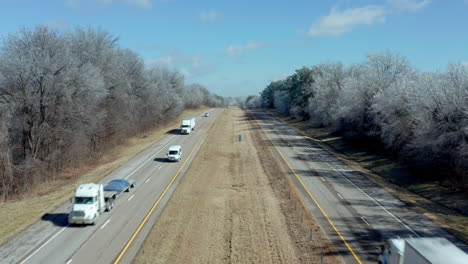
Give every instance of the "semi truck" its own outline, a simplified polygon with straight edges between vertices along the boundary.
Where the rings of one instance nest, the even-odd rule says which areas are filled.
[[[184,134],[189,134],[193,131],[195,127],[195,123],[196,121],[194,117],[189,117],[184,119],[183,119],[181,127],[181,133]]]
[[[468,263],[468,255],[463,251],[445,238],[439,237],[433,238],[400,238],[390,239],[387,246],[382,247],[382,251],[379,256],[378,263],[382,264],[457,264]]]
[[[68,220],[69,224],[88,224],[95,225],[99,216],[106,211],[110,211],[113,207],[115,199],[120,196],[121,193],[128,192],[131,188],[135,186],[135,182],[132,180],[129,181],[125,180],[112,180],[105,186],[102,184],[91,183],[81,184],[75,191],[74,196],[72,199],[73,204],[72,209],[68,216]]]

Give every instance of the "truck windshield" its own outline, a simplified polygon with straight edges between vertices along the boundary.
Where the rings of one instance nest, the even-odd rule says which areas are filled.
[[[177,155],[178,153],[178,151],[169,151],[169,155]]]
[[[94,201],[93,197],[75,197],[75,204],[93,204],[94,202]]]

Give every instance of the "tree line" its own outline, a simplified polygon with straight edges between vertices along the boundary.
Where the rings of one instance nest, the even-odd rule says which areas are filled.
[[[135,52],[120,47],[117,38],[105,31],[91,28],[78,28],[71,32],[59,33],[44,26],[38,26],[33,30],[23,29],[16,33],[5,37],[0,48],[0,201],[25,192],[35,184],[49,180],[65,169],[97,159],[114,146],[121,143],[126,139],[153,128],[178,116],[184,109],[197,107],[201,105],[216,106],[224,105],[224,98],[211,93],[203,86],[196,84],[186,85],[182,74],[163,67],[146,68],[142,59]]]
[[[386,153],[408,162],[417,167],[432,170],[431,177],[442,180],[449,178],[466,185],[468,181],[468,67],[462,64],[449,64],[444,72],[420,72],[403,57],[389,52],[380,52],[368,55],[365,62],[346,67],[341,63],[327,63],[299,69],[293,74],[282,80],[272,82],[261,92],[260,96],[251,96],[246,98],[244,105],[248,107],[258,107],[275,108],[283,113],[302,120],[307,120],[317,127],[329,126],[333,127],[334,132],[352,140],[359,140],[364,143],[376,142],[385,149]]]

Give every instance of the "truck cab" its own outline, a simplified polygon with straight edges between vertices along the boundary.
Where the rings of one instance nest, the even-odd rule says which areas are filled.
[[[95,224],[100,214],[104,212],[106,208],[106,204],[104,196],[103,185],[99,184],[90,183],[81,185],[76,189],[73,201],[73,207],[68,217],[69,224]]]
[[[190,134],[195,128],[195,123],[196,121],[194,117],[189,117],[182,120],[182,124],[180,130],[181,134]]]
[[[169,147],[167,154],[167,159],[170,161],[180,161],[181,157],[182,157],[182,153],[181,146],[179,145],[173,145]]]
[[[378,263],[381,264],[400,264],[404,251],[405,241],[402,239],[390,239],[388,242],[388,247],[382,247],[381,252],[379,256]]]

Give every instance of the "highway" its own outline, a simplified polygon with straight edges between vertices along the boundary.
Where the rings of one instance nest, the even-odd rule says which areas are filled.
[[[402,237],[445,237],[454,242],[467,252],[467,247],[430,221],[426,218],[407,208],[404,203],[367,179],[364,175],[354,170],[307,138],[296,131],[283,122],[273,118],[264,111],[259,110],[251,112],[251,116],[259,125],[261,129],[266,135],[265,140],[270,141],[295,183],[301,191],[307,203],[307,208],[337,248],[338,252],[342,255],[346,263],[375,263],[378,251],[376,247],[389,238]]]
[[[67,216],[71,209],[71,202],[66,203],[54,212],[47,214],[39,221],[0,248],[0,263],[68,263],[111,263],[117,260],[123,263],[129,263],[136,254],[144,239],[161,212],[188,167],[206,138],[209,128],[220,113],[221,109],[211,109],[209,117],[197,117],[196,129],[189,135],[180,135],[176,133],[169,133],[160,140],[105,177],[99,182],[104,184],[113,179],[120,178],[136,180],[136,187],[127,193],[123,193],[115,202],[113,210],[100,216],[98,222],[95,226],[68,226]],[[166,161],[165,157],[168,146],[177,144],[182,146],[183,156],[181,161],[172,163]]]

